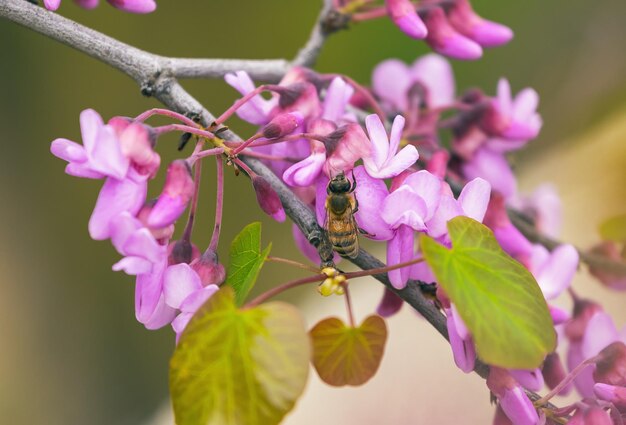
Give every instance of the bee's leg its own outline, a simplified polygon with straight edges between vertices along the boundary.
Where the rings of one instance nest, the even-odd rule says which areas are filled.
[[[359,233],[365,235],[363,236],[374,237],[377,235],[373,234],[372,234],[363,229],[359,227],[360,228],[357,228]]]
[[[353,181],[350,189],[349,192],[350,193],[354,192],[357,186],[357,183],[354,174],[354,170],[352,170],[352,177]]]

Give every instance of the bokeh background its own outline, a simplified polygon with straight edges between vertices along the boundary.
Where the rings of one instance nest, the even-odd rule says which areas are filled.
[[[124,424],[168,422],[167,403],[167,367],[174,345],[172,330],[147,331],[134,320],[132,278],[109,270],[118,257],[109,244],[90,241],[86,227],[100,184],[63,175],[63,163],[49,153],[49,142],[58,136],[79,140],[78,114],[90,106],[107,118],[116,115],[135,115],[158,104],[152,99],[142,97],[134,82],[107,66],[9,21],[0,20],[0,220],[0,424]],[[480,14],[513,27],[517,37],[508,46],[487,51],[482,60],[470,63],[453,62],[459,90],[478,85],[493,94],[499,77],[508,76],[515,91],[530,85],[539,91],[545,126],[541,135],[526,151],[515,158],[523,189],[529,190],[542,181],[555,182],[565,202],[564,238],[585,247],[597,240],[596,227],[601,218],[626,211],[626,24],[626,1],[530,0],[512,2],[473,0]],[[364,388],[335,389],[324,386],[313,376],[304,396],[286,424],[326,423],[330,424],[489,423],[492,412],[484,382],[474,375],[465,376],[454,368],[447,344],[407,308],[390,322],[389,350],[378,375]],[[320,0],[158,0],[159,9],[149,16],[132,16],[105,5],[88,12],[66,0],[57,12],[126,42],[162,55],[200,57],[291,58],[307,37],[318,12]],[[394,56],[410,62],[429,49],[403,36],[386,19],[354,26],[330,38],[317,66],[320,71],[346,73],[367,84],[373,67],[381,60]],[[290,237],[291,225],[269,222],[257,208],[248,180],[228,174],[224,226],[220,252],[226,254],[229,240],[247,223],[261,219],[264,223],[264,242],[273,241],[275,255],[299,259]],[[213,112],[220,112],[237,97],[222,81],[184,81],[184,85]],[[574,283],[579,292],[604,300],[620,326],[626,323],[625,294],[607,292],[581,272]],[[344,314],[340,299],[322,299],[306,288],[289,296],[304,308],[309,326],[325,314]],[[195,242],[206,247],[213,219],[213,168],[205,168]],[[359,318],[371,312],[382,289],[372,280],[358,283],[356,309]],[[262,273],[261,286],[288,280],[299,273],[269,264]],[[174,136],[160,145],[165,160],[175,158]],[[245,134],[250,128],[234,122],[232,126]]]

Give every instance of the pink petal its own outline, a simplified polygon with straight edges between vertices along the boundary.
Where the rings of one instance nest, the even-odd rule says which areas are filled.
[[[93,212],[89,221],[89,232],[91,237],[96,240],[104,240],[110,237],[111,233],[111,220],[123,212],[126,211],[133,215],[137,213],[143,205],[145,201],[147,189],[147,183],[145,179],[138,182],[128,178],[123,180],[117,180],[109,177],[105,182],[101,190]]]
[[[164,193],[162,193],[159,197],[156,203],[152,209],[148,217],[147,223],[150,227],[157,228],[161,228],[166,227],[174,223],[183,214],[188,204],[183,200],[182,196],[178,196],[172,197]]]
[[[66,174],[77,177],[84,178],[97,179],[101,179],[106,177],[104,174],[94,171],[89,165],[88,163],[68,163],[65,169]]]
[[[480,177],[490,183],[493,190],[498,192],[506,198],[514,195],[517,191],[517,182],[509,164],[506,159],[502,154],[494,153],[486,149],[479,149],[475,154],[472,160],[463,164],[463,171],[467,179],[472,179]]]
[[[593,384],[594,386],[593,372],[594,368],[590,366],[586,368],[578,374],[574,381],[575,386],[579,393],[584,397],[593,397]],[[571,342],[567,352],[567,361],[568,369],[571,371],[586,359],[582,352],[581,343]]]
[[[408,105],[408,92],[413,82],[409,68],[405,63],[397,59],[390,59],[382,62],[374,69],[372,76],[372,89],[377,96],[392,106],[397,111],[403,111],[407,109]]]
[[[432,218],[426,222],[428,235],[434,238],[439,238],[447,234],[447,222],[456,216],[463,215],[463,210],[454,198],[446,195],[441,197],[438,207]]]
[[[518,382],[521,385],[525,388],[532,391],[539,391],[543,388],[544,384],[544,379],[542,374],[541,369],[535,369],[533,370],[509,370],[509,372]]]
[[[585,360],[596,355],[607,346],[618,340],[619,335],[617,330],[610,315],[603,312],[596,312],[589,321],[582,340],[581,350]]]
[[[92,9],[98,6],[99,2],[99,0],[75,0],[76,3],[82,7],[86,9]]]
[[[129,256],[135,256],[144,258],[153,263],[161,262],[166,255],[166,246],[159,244],[155,239],[149,229],[145,228],[141,228],[130,235],[130,236],[124,244],[122,248],[124,255]]]
[[[437,281],[431,269],[428,265],[426,261],[425,261],[412,265],[409,276],[412,279],[418,280],[427,283],[432,283]]]
[[[357,184],[355,192],[356,199],[359,203],[358,211],[355,216],[358,226],[363,229],[371,235],[369,237],[375,240],[388,240],[392,238],[395,232],[390,227],[381,217],[381,206],[388,195],[388,189],[383,181],[370,177],[363,166],[359,166],[354,169],[354,176]]]
[[[402,225],[406,225],[417,231],[421,231],[426,229],[425,223],[425,218],[427,214],[427,206],[424,200],[417,194],[409,186],[403,185],[387,197],[381,206],[382,208],[380,213],[382,218],[390,227],[395,229]]]
[[[562,324],[572,318],[569,312],[565,310],[555,306],[549,304],[548,306],[551,317],[555,326]]]
[[[152,269],[153,263],[143,258],[132,256],[134,257],[125,257],[123,258],[112,266],[112,270],[117,271],[123,271],[129,275],[139,275],[149,273]]]
[[[494,22],[486,20],[482,20],[481,24],[474,27],[471,37],[474,41],[478,42],[482,47],[496,47],[508,43],[514,36],[513,31],[507,26]]]
[[[174,308],[178,309],[188,296],[194,292],[203,288],[199,275],[187,264],[181,263],[175,265],[169,266],[164,273],[163,284],[163,290],[166,304]]]
[[[81,112],[80,117],[80,125],[83,145],[87,152],[91,152],[95,147],[97,138],[100,128],[104,126],[104,123],[100,115],[94,109],[86,109]]]
[[[135,311],[137,320],[141,323],[147,324],[151,319],[161,299],[164,302],[162,291],[162,284],[163,274],[167,265],[166,260],[154,265],[151,272],[137,276],[135,291]]]
[[[134,13],[143,14],[153,12],[157,6],[154,0],[107,0],[110,4],[119,9],[127,12]]]
[[[385,179],[397,176],[410,167],[416,162],[419,157],[417,149],[412,145],[407,145],[397,154],[390,159],[381,169],[377,170],[371,168],[367,169],[371,176],[380,179]],[[363,161],[366,165],[367,168],[367,162]]]
[[[468,373],[474,369],[476,357],[474,345],[470,337],[463,339],[459,334],[456,328],[456,322],[452,319],[452,314],[448,313],[447,326],[449,337],[455,363],[463,372]]]
[[[427,103],[430,108],[437,108],[450,105],[454,101],[455,89],[455,83],[453,71],[449,62],[444,58],[436,54],[430,54],[426,55],[415,61],[411,68],[411,73],[414,79],[423,84],[427,90]]]
[[[181,333],[182,333],[193,316],[193,313],[180,313],[172,322],[172,329],[176,332],[177,336],[177,343]]]
[[[536,112],[539,102],[539,95],[533,88],[525,88],[517,94],[512,105],[512,119],[519,121],[524,122],[531,118]]]
[[[364,161],[367,170],[381,168],[390,156],[389,145],[389,140],[386,131],[380,118],[375,114],[371,114],[366,117],[365,122],[370,141],[371,141],[373,149],[371,158],[365,158]],[[395,154],[394,151],[391,155]]]
[[[519,260],[522,257],[529,255],[534,250],[532,245],[510,222],[506,227],[500,227],[493,229],[495,237],[505,252]]]
[[[516,425],[537,425],[539,420],[537,413],[532,403],[528,398],[523,390],[520,386],[517,386],[512,389],[506,390],[503,397],[500,398],[500,404],[507,417]]]
[[[425,221],[430,219],[434,214],[438,207],[441,198],[442,186],[441,180],[436,176],[426,170],[422,170],[408,176],[405,181],[404,184],[412,188],[414,192],[418,194],[424,201],[426,206],[426,213],[424,217]]]
[[[547,261],[535,275],[546,299],[550,300],[559,296],[564,290],[568,288],[577,269],[579,258],[578,252],[573,246],[564,244],[554,249]]]
[[[316,188],[315,209],[317,221],[320,226],[325,226],[326,222],[326,211],[325,204],[327,196],[327,188],[329,181],[327,177],[322,174],[320,174],[316,184]],[[355,172],[356,175],[356,169]]]
[[[513,112],[513,102],[512,98],[510,85],[507,79],[501,78],[498,83],[497,90],[497,99],[498,109],[503,115],[511,116]]]
[[[46,8],[47,9],[53,11],[57,10],[61,3],[61,0],[43,0],[44,5]]]
[[[112,244],[120,254],[124,255],[123,248],[130,236],[138,230],[143,227],[140,221],[128,212],[126,210],[110,221],[111,240]]]
[[[219,286],[212,284],[206,286],[201,289],[190,294],[182,303],[180,307],[181,311],[189,313],[195,313],[213,294],[219,290]]]
[[[387,318],[392,316],[396,314],[401,308],[403,304],[403,300],[390,290],[384,287],[384,294],[382,299],[376,310],[378,315],[382,316],[383,318]]]
[[[104,174],[121,180],[126,176],[130,163],[129,159],[123,155],[120,143],[113,129],[108,126],[103,126],[98,131],[94,145],[90,148],[86,148],[87,153],[91,167],[95,170]]]
[[[451,307],[449,313],[453,321],[454,319],[455,328],[460,337],[465,340],[471,337],[469,331],[458,312],[456,308],[455,304],[451,303]]]
[[[406,119],[401,115],[396,115],[392,124],[389,140],[388,157],[391,158],[398,152],[398,150],[402,136],[402,134]]]
[[[310,244],[302,232],[296,224],[292,224],[292,234],[296,245],[302,254],[309,259],[312,263],[317,264],[320,262],[320,258],[316,248]]]
[[[304,187],[309,186],[314,183],[323,168],[326,157],[325,151],[321,152],[313,153],[303,160],[290,166],[283,174],[283,180],[288,184],[292,186],[299,186]]]
[[[348,84],[340,77],[336,77],[332,81],[327,90],[323,105],[323,111],[322,118],[328,120],[336,122],[340,120],[345,113],[346,108],[354,92],[354,88]]]
[[[69,162],[77,162],[81,163],[87,161],[87,155],[84,148],[80,145],[74,142],[67,139],[62,138],[58,138],[53,141],[50,148],[52,154],[59,158]]]
[[[237,115],[242,119],[250,123],[258,125],[266,124],[269,120],[269,114],[276,102],[266,100],[259,95],[256,95],[241,107],[237,111]],[[254,83],[245,71],[239,71],[233,74],[231,73],[225,75],[225,81],[243,95],[255,90]]]
[[[414,232],[409,226],[400,226],[397,231],[395,236],[387,244],[387,265],[391,266],[409,261],[413,258],[414,244]],[[410,266],[389,271],[388,275],[392,285],[397,289],[403,289],[407,283],[410,270]]]
[[[491,185],[485,180],[481,178],[476,178],[466,184],[459,196],[458,201],[465,215],[482,223],[489,202],[491,190]]]
[[[416,39],[422,39],[426,37],[428,33],[426,26],[417,14],[414,6],[410,0],[385,0],[388,14],[393,22],[399,29],[410,37]]]
[[[164,301],[164,297],[165,296],[161,295],[156,306],[154,311],[150,318],[143,325],[149,330],[155,330],[161,328],[166,325],[171,323],[176,316],[176,310],[166,305]]]

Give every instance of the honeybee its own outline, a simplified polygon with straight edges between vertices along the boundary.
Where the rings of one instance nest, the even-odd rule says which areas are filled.
[[[358,234],[360,230],[357,225],[354,215],[358,209],[358,203],[353,193],[356,187],[356,181],[353,175],[353,184],[346,178],[343,171],[331,179],[327,187],[327,196],[325,204],[326,212],[326,216],[325,227],[334,250],[343,257],[350,258],[357,258],[359,251]]]

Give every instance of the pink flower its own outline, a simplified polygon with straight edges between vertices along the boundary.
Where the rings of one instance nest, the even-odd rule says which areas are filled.
[[[69,162],[66,168],[66,173],[77,177],[94,178],[111,177],[120,180],[125,178],[130,165],[130,159],[123,154],[121,146],[113,127],[104,124],[103,120],[97,112],[91,109],[86,109],[80,113],[80,122],[83,144],[82,146],[70,140],[61,138],[54,140],[51,145],[51,152],[56,156]]]
[[[525,393],[523,389],[511,375],[508,371],[492,366],[487,381],[487,385],[499,400],[502,410],[514,425],[537,425],[539,422],[539,417],[532,403]]]
[[[542,245],[534,244],[529,269],[536,279],[547,301],[557,297],[570,286],[571,282],[578,266],[579,256],[577,250],[571,245],[564,244],[560,245],[550,252]]]
[[[425,25],[416,12],[415,7],[410,0],[385,0],[385,2],[389,16],[393,22],[399,29],[410,37],[416,39],[421,39],[425,38],[428,32]]]
[[[365,123],[373,149],[372,155],[363,159],[365,167],[369,175],[375,178],[384,179],[396,176],[414,164],[419,157],[417,149],[412,145],[407,145],[398,152],[399,147],[405,120],[402,116],[398,115],[394,120],[389,138],[383,125],[380,119],[375,113],[366,117]]]
[[[473,371],[475,365],[476,357],[475,347],[471,336],[466,326],[453,305],[448,309],[446,309],[447,325],[450,343],[452,350],[455,363],[459,369],[466,373]]]
[[[542,126],[542,119],[536,111],[539,101],[539,97],[536,91],[530,88],[523,89],[515,98],[512,97],[510,85],[507,79],[501,78],[498,84],[497,97],[492,100],[490,108],[484,116],[481,122],[481,128],[489,135],[495,138],[501,138],[514,142],[519,141],[523,142],[537,137]],[[493,145],[506,145],[506,143],[499,142],[496,140]],[[513,148],[517,149],[521,145],[513,143]]]
[[[269,215],[277,221],[282,222],[286,219],[286,215],[279,197],[276,192],[264,178],[257,175],[251,177],[253,185],[259,205],[264,212]]]
[[[269,122],[270,113],[277,104],[278,100],[275,96],[269,100],[264,99],[261,95],[256,95],[241,107],[236,112],[240,118],[252,124],[263,125]],[[245,95],[255,90],[254,83],[248,74],[244,71],[236,71],[238,72],[226,74],[224,78],[227,83],[240,92],[241,95]]]
[[[416,86],[420,87],[424,97],[423,101],[428,108],[437,108],[449,105],[454,101],[455,83],[452,68],[447,60],[436,54],[428,54],[416,60],[410,67],[398,59],[391,59],[381,62],[374,70],[372,76],[372,88],[375,94],[396,111],[406,112],[409,108],[409,101],[412,88]]]

